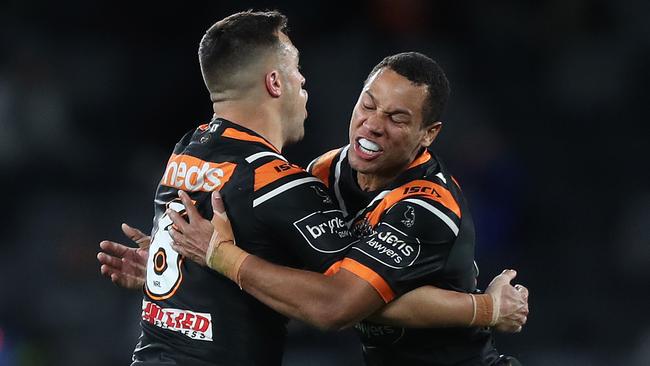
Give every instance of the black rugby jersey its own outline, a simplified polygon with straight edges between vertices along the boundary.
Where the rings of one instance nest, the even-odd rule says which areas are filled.
[[[338,203],[352,232],[359,239],[351,247],[343,260],[335,265],[351,271],[371,284],[386,302],[411,290],[426,285],[433,285],[440,288],[469,293],[476,291],[477,268],[474,261],[475,232],[473,222],[460,188],[439,158],[426,150],[385,189],[366,193],[359,187],[356,176],[347,159],[348,146],[328,152],[311,163],[308,170],[325,182]],[[373,366],[386,365],[489,365],[496,361],[498,354],[494,348],[490,330],[470,328],[410,329],[389,326],[363,321],[355,327],[362,341],[366,363]]]
[[[154,203],[155,215],[148,261],[141,322],[142,334],[133,356],[133,365],[280,365],[286,333],[286,319],[241,290],[233,282],[211,270],[179,256],[170,246],[172,240],[168,232],[172,220],[165,213],[167,208],[182,212],[182,205],[176,195],[180,188],[188,193],[204,217],[211,219],[210,191],[219,190],[231,220],[236,240],[248,252],[275,263],[322,272],[329,268],[351,244],[352,238],[334,201],[321,181],[286,160],[271,144],[255,132],[223,119],[216,119],[187,133],[175,146],[157,190]]]

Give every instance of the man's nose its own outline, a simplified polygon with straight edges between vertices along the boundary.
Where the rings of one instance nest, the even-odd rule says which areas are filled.
[[[374,136],[381,136],[383,133],[383,122],[381,117],[376,115],[377,114],[371,114],[363,123],[363,125],[368,132]]]

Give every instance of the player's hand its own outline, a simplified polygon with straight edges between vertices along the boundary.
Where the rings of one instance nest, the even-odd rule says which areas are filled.
[[[206,255],[211,237],[213,232],[213,226],[211,222],[201,216],[198,210],[192,202],[188,194],[179,190],[178,195],[186,210],[188,220],[175,211],[169,209],[167,213],[174,223],[169,230],[171,236],[174,241],[172,248],[180,254],[203,266],[206,266]]]
[[[139,230],[124,223],[120,226],[125,235],[138,245],[138,249],[118,243],[110,241],[103,241],[99,244],[102,251],[98,253],[97,258],[101,265],[100,272],[118,286],[130,289],[140,289],[144,285],[146,273],[146,263],[148,256],[148,249],[150,244],[151,238],[143,233]]]
[[[529,312],[528,305],[528,289],[521,285],[512,286],[510,283],[515,277],[517,272],[513,270],[504,270],[501,274],[495,277],[491,282],[485,292],[492,296],[499,309],[499,315],[494,328],[499,331],[513,333],[521,331],[524,324],[526,323]]]
[[[211,201],[213,209],[213,217],[211,223],[213,226],[214,231],[210,242],[217,244],[230,241],[234,242],[234,234],[221,196],[219,192],[213,191],[211,198]]]

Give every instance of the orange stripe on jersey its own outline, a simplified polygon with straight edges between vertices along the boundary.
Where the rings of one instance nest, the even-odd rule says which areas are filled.
[[[195,157],[188,155],[180,155],[172,154],[168,162],[162,179],[160,184],[166,186],[192,192],[197,191],[210,192],[221,188],[231,177],[237,164],[227,162],[219,163],[207,162]]]
[[[415,180],[395,189],[385,196],[376,208],[367,215],[369,221],[372,226],[377,225],[383,212],[391,207],[399,201],[410,196],[423,196],[429,199],[435,200],[453,212],[460,218],[461,214],[460,208],[450,191],[440,185],[424,180]]]
[[[428,150],[425,149],[424,153],[420,154],[408,167],[407,169],[410,169],[417,166],[425,163],[431,159],[431,155]]]
[[[342,262],[342,260],[339,260],[331,265],[324,273],[324,275],[329,276],[331,276],[339,272]]]
[[[311,174],[315,176],[321,180],[329,188],[329,181],[330,169],[334,158],[341,149],[334,149],[320,156],[317,161],[313,165],[311,170]]]
[[[261,137],[252,135],[248,133],[231,128],[227,128],[222,134],[222,136],[234,139],[246,141],[255,142],[261,143],[270,148],[275,152],[280,153],[273,145]]]
[[[283,177],[294,174],[304,172],[303,169],[295,165],[290,164],[285,161],[278,159],[276,159],[255,169],[255,173],[254,192],[273,182]]]
[[[345,269],[353,273],[368,282],[379,294],[386,303],[390,302],[395,296],[394,292],[385,280],[374,271],[368,267],[350,258],[344,258],[340,266],[341,269]]]

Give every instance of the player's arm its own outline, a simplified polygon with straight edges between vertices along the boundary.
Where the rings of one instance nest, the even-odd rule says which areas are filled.
[[[495,325],[501,331],[515,332],[520,331],[526,318],[514,313],[508,313],[512,307],[519,306],[520,297],[516,290],[506,286],[516,274],[514,271],[505,271],[494,280],[486,295],[473,295],[440,289],[432,286],[421,287],[408,293],[385,306],[385,300],[367,281],[344,269],[329,277],[318,273],[300,270],[273,264],[255,256],[246,256],[239,270],[231,273],[242,289],[275,310],[287,316],[298,319],[325,330],[340,330],[355,324],[361,320],[367,319],[384,324],[415,328],[483,326]],[[498,304],[491,302],[501,296],[500,292],[505,289],[516,293],[506,297],[510,304]],[[503,308],[503,317],[493,317],[494,306]]]
[[[223,261],[212,261],[215,270],[227,274],[244,290],[275,310],[287,316],[299,319],[322,329],[335,330],[346,328],[366,318],[384,324],[415,328],[485,326],[495,326],[499,331],[516,332],[521,330],[528,312],[521,293],[508,283],[517,275],[515,271],[507,270],[493,280],[485,295],[473,295],[441,289],[431,286],[424,286],[409,292],[384,306],[389,299],[387,295],[376,291],[382,284],[374,287],[367,281],[357,276],[358,271],[368,271],[360,267],[353,273],[344,269],[329,277],[318,273],[294,269],[273,264],[255,256],[243,254],[239,269],[222,266]],[[512,311],[525,306],[525,312]]]
[[[372,315],[368,319],[378,323],[412,328],[425,327],[451,327],[475,323],[475,318],[473,322],[466,317],[470,314],[475,317],[474,310],[476,295],[444,290],[433,286],[422,286],[404,294],[380,309]],[[528,290],[522,285],[511,286],[510,282],[517,275],[515,270],[505,270],[492,280],[485,293],[491,295],[494,301],[498,301],[499,315],[494,325],[495,329],[504,332],[520,332],[527,319],[528,309],[527,301],[528,297]],[[522,301],[527,302],[521,311],[512,312],[512,309],[521,306]]]
[[[245,290],[273,309],[287,316],[298,319],[323,329],[340,329],[353,324],[371,314],[385,303],[371,285],[347,271],[340,271],[332,276],[273,264],[258,257],[250,255],[232,244],[234,236],[223,207],[223,203],[218,193],[213,194],[212,204],[214,212],[212,222],[203,219],[193,205],[185,192],[179,191],[179,196],[186,207],[187,221],[172,211],[168,213],[175,225],[170,230],[170,234],[174,240],[174,250],[202,265],[207,265],[237,282]],[[219,225],[218,230],[212,230],[213,225]]]
[[[342,270],[331,276],[326,276],[319,273],[307,271],[276,265],[255,256],[249,256],[239,270],[238,278],[241,288],[275,310],[287,316],[298,319],[324,330],[337,330],[346,328],[364,319],[384,305],[384,302],[372,286],[347,270]]]
[[[365,318],[389,301],[389,296],[380,292],[366,280],[345,269],[329,277],[313,272],[303,271],[273,264],[254,256],[251,256],[232,244],[232,235],[228,233],[227,217],[219,207],[224,207],[217,195],[213,195],[214,214],[212,223],[218,227],[207,246],[209,233],[199,240],[186,238],[186,234],[193,230],[192,222],[207,222],[189,207],[189,223],[182,221],[171,212],[172,218],[181,231],[171,231],[176,243],[174,247],[180,253],[202,264],[206,264],[235,281],[245,290],[273,309],[288,316],[299,319],[324,329],[340,329],[355,323]],[[492,320],[492,301],[486,301],[490,295],[475,296],[475,302],[470,295],[457,293],[440,289],[436,296],[442,296],[446,301],[430,301],[424,304],[419,296],[411,296],[407,303],[411,307],[422,305],[433,306],[432,312],[440,311],[445,317],[427,316],[426,322],[422,322],[417,326],[470,326],[474,317],[474,325],[488,325]],[[397,305],[383,317],[390,318],[392,313],[397,317],[393,323],[408,326],[414,318],[402,316],[408,311],[396,311]],[[185,195],[181,192],[181,199],[185,200]],[[400,317],[406,322],[400,324]]]

